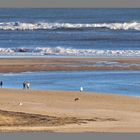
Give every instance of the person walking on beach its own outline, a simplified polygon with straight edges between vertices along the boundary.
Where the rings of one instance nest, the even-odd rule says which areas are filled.
[[[2,89],[3,83],[3,81],[0,81],[0,86]]]
[[[27,88],[26,87],[26,81],[24,81],[23,84],[23,89]]]
[[[24,81],[23,84],[23,89],[30,89],[30,82]]]
[[[29,89],[30,89],[30,82],[26,82],[26,88]]]

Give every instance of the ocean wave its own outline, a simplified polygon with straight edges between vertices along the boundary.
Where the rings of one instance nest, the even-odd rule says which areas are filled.
[[[74,23],[76,24],[72,23],[60,23],[54,22],[56,23],[42,22],[31,23],[19,22],[1,22],[0,25],[0,30],[45,30],[62,29],[84,29],[89,28],[93,29],[98,28],[104,28],[114,30],[138,30],[139,32],[140,28],[140,22],[132,22],[116,23],[98,23],[88,24]]]
[[[89,49],[75,49],[71,48],[57,47],[50,47],[42,48],[39,47],[35,48],[0,48],[0,55],[52,55],[69,56],[140,56],[140,50],[105,50]]]

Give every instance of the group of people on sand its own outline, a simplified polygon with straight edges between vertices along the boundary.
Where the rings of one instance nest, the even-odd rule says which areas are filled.
[[[23,84],[23,89],[30,89],[30,82],[26,81],[24,81]]]
[[[23,84],[23,89],[30,89],[30,84],[31,86],[30,82],[26,81],[24,81]],[[0,81],[0,86],[2,89],[3,85],[3,81]]]

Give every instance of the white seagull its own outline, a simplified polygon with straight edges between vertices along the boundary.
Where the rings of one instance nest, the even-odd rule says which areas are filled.
[[[82,91],[84,90],[82,86],[80,88],[80,92],[84,92]]]

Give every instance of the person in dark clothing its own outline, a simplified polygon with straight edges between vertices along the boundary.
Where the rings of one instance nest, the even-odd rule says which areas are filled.
[[[2,89],[3,83],[3,81],[0,81],[0,86]]]
[[[24,81],[23,84],[23,89],[27,88],[26,87],[26,81]]]

